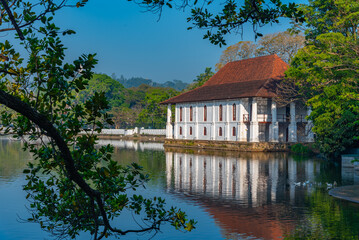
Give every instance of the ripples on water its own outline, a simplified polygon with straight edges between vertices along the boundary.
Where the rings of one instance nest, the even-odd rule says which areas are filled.
[[[100,144],[112,143],[115,147],[114,159],[122,164],[129,164],[133,161],[139,163],[151,175],[152,179],[147,188],[139,190],[140,194],[165,197],[169,205],[179,206],[198,221],[197,229],[190,233],[182,233],[164,225],[163,232],[156,235],[153,239],[278,239],[282,238],[293,239],[359,239],[359,205],[335,199],[328,196],[325,183],[337,183],[354,184],[355,173],[341,172],[339,167],[313,158],[306,159],[282,153],[226,153],[185,152],[178,150],[165,151],[161,143],[139,143],[119,141],[100,141]],[[21,187],[24,183],[24,176],[22,172],[30,158],[29,154],[21,152],[21,142],[10,142],[6,140],[0,140],[0,199],[1,212],[0,219],[0,239],[40,239],[49,238],[36,224],[18,223],[18,215],[26,218],[25,195]],[[129,235],[123,239],[147,239],[152,235]],[[122,215],[118,221],[129,228],[129,216]],[[82,236],[78,239],[88,239],[88,236]],[[297,184],[307,182],[305,186]],[[323,183],[320,188],[318,183]]]

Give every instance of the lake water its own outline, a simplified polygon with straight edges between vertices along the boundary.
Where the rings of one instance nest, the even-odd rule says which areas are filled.
[[[359,239],[359,205],[330,197],[327,192],[327,183],[350,184],[358,183],[358,176],[351,172],[342,172],[340,167],[314,158],[306,158],[280,153],[227,153],[189,152],[178,150],[165,151],[161,143],[139,143],[119,141],[101,141],[100,144],[114,143],[115,147],[114,159],[121,164],[140,163],[152,178],[146,189],[141,189],[140,193],[147,196],[160,196],[166,198],[168,205],[175,205],[186,211],[189,217],[198,221],[197,227],[193,232],[187,233],[176,231],[170,226],[164,225],[162,231],[156,235],[141,235],[133,234],[120,239],[186,239],[306,239]],[[53,239],[47,233],[42,231],[37,224],[20,222],[28,217],[26,195],[22,189],[25,176],[22,172],[31,156],[21,150],[21,142],[0,139],[0,240],[19,239]],[[131,215],[122,215],[118,220],[119,226],[136,227]],[[91,239],[85,233],[77,239]]]

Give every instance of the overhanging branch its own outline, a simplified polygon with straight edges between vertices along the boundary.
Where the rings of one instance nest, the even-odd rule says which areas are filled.
[[[19,27],[6,1],[4,0],[0,0],[0,1],[3,6],[9,17],[11,22],[19,36],[20,39],[23,40],[25,39],[22,32]]]

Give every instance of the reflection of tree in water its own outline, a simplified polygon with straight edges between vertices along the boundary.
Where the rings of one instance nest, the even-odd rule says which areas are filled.
[[[286,233],[285,239],[339,239],[359,239],[359,205],[352,203],[336,199],[328,195],[326,191],[322,189],[318,189],[314,192],[306,197],[305,201],[309,209],[305,215],[296,227],[294,231]]]
[[[117,148],[114,149],[113,159],[118,162],[122,165],[129,165],[133,162],[137,163],[144,168],[145,172],[149,174],[151,181],[147,184],[152,185],[158,185],[158,183],[165,183],[165,177],[164,173],[166,169],[165,153],[163,151],[145,150],[142,151],[140,150],[129,149]]]
[[[23,169],[26,168],[26,164],[31,158],[30,153],[22,151],[22,145],[21,141],[11,141],[6,138],[2,138],[0,141],[0,179],[9,180],[16,177],[20,174],[22,174]]]
[[[318,192],[316,188],[318,181],[323,184],[340,180],[340,169],[324,162],[309,158],[298,160],[287,154],[252,153],[225,155],[210,155],[205,153],[193,154],[179,151],[179,152],[166,152],[167,172],[167,189],[181,198],[189,199],[205,209],[221,227],[223,236],[229,239],[241,239],[252,236],[263,239],[275,239],[295,230],[297,225],[303,221],[314,211],[311,204],[306,200],[320,193],[319,197],[328,197],[326,192]],[[345,224],[349,224],[341,217],[341,222],[334,227],[346,231]],[[298,186],[298,182],[307,182],[314,183]],[[332,208],[339,208],[338,202],[334,202]],[[322,207],[319,200],[312,205]],[[324,224],[322,233],[327,231]],[[356,217],[351,219],[358,222]],[[352,225],[351,229],[357,227]]]

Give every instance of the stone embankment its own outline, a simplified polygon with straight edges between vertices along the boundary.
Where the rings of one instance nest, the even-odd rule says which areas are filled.
[[[250,152],[287,152],[291,151],[290,148],[295,143],[282,143],[260,142],[255,143],[245,142],[221,141],[188,140],[178,140],[166,139],[164,147],[172,147],[189,148],[208,149],[226,151]],[[301,144],[310,148],[312,147],[312,143],[303,143]]]
[[[345,200],[357,203],[359,203],[359,185],[353,185],[349,186],[344,186],[335,188],[330,190],[329,193],[331,196]]]
[[[330,195],[337,198],[357,203],[359,203],[359,184],[358,186],[359,180],[359,150],[355,150],[357,151],[353,151],[353,153],[349,154],[344,154],[341,156],[342,160],[341,163],[342,167],[341,171],[342,179],[345,179],[346,182],[350,184],[350,183],[354,183],[354,185],[351,185],[339,187],[332,189],[329,192]]]

